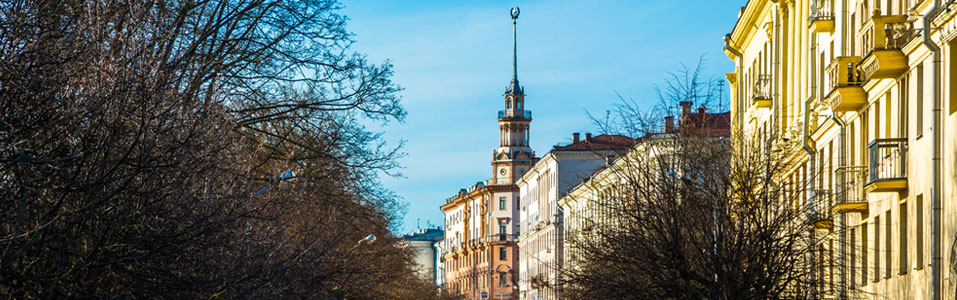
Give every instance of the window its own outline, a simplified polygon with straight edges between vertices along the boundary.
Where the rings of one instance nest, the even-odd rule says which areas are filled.
[[[857,279],[856,274],[856,267],[857,259],[856,246],[851,245],[850,250],[850,274],[849,273],[852,287],[856,282]],[[857,239],[857,229],[852,227],[850,233],[850,242],[855,243]]]
[[[891,278],[892,254],[892,228],[891,211],[887,210],[885,213],[885,225],[884,229],[885,237],[885,278]]]
[[[916,109],[915,111],[916,115],[915,119],[916,127],[916,135],[919,139],[923,133],[923,125],[924,99],[924,74],[923,67],[924,65],[922,61],[917,67],[916,71],[917,73],[916,94],[917,92],[916,101]]]
[[[500,236],[501,234],[503,239],[504,237],[507,233],[506,223],[505,222],[501,222],[500,225]]]
[[[908,264],[907,263],[907,224],[908,226],[907,217],[907,204],[906,202],[899,205],[899,264],[899,274],[903,274],[907,273]]]
[[[500,250],[500,260],[507,260],[507,248],[505,247],[501,247]]]
[[[915,216],[916,230],[915,235],[916,243],[915,247],[916,255],[916,269],[921,270],[923,267],[924,245],[923,244],[924,240],[924,236],[923,207],[923,195],[917,195],[915,203]]]
[[[861,227],[861,271],[861,285],[867,285],[867,269],[868,253],[867,249],[868,243],[868,224],[865,222],[863,222],[860,227]]]
[[[500,210],[505,210],[506,208],[506,201],[507,203],[506,197],[500,197]]]
[[[499,272],[499,285],[501,286],[505,286],[507,283],[507,273],[505,272]]]
[[[881,251],[880,244],[880,218],[879,213],[874,218],[873,227],[874,225],[874,260],[873,271],[875,276],[872,280],[875,282],[878,282],[880,277],[880,264],[881,266],[880,255]]]

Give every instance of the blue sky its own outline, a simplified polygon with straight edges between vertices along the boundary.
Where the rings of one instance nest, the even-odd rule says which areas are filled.
[[[526,108],[533,111],[530,142],[539,157],[545,155],[553,145],[570,141],[572,132],[596,132],[585,112],[602,115],[619,101],[617,93],[650,106],[655,103],[654,84],[662,83],[668,72],[677,71],[683,63],[693,66],[702,54],[707,62],[707,73],[722,79],[724,73],[733,71],[733,64],[722,51],[722,37],[731,30],[744,0],[707,0],[685,1],[664,0],[620,1],[455,1],[421,0],[417,1],[345,0],[343,13],[350,18],[348,29],[357,35],[354,50],[366,54],[373,63],[389,60],[394,64],[394,81],[405,89],[401,94],[408,115],[404,123],[393,122],[374,130],[383,131],[392,144],[405,139],[408,156],[401,160],[403,178],[382,178],[385,186],[394,190],[409,204],[401,234],[431,224],[442,224],[441,204],[461,188],[492,177],[491,154],[498,142],[496,112],[504,107],[503,92],[511,77],[512,57],[512,26],[508,10],[519,5],[521,13],[518,23],[518,75],[526,94]]]

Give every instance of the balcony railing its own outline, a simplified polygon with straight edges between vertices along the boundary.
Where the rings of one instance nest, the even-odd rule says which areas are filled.
[[[517,235],[509,234],[496,234],[498,235],[493,235],[490,239],[490,241],[497,242],[516,242],[518,241],[518,237]]]
[[[854,111],[866,102],[866,94],[863,88],[863,82],[860,74],[857,69],[857,65],[860,61],[860,57],[852,56],[840,56],[835,58],[827,68],[826,71],[828,75],[829,88],[827,98],[828,103],[834,111]]]
[[[903,47],[916,37],[920,35],[918,30],[913,27],[912,23],[907,22],[907,16],[901,15],[890,15],[886,16],[874,16],[864,24],[860,33],[860,40],[863,47],[864,58],[859,67],[867,80],[878,78],[895,78],[906,70],[908,66],[907,58],[902,51]]]
[[[831,201],[831,191],[824,189],[815,189],[808,192],[808,200],[805,207],[808,220],[808,222],[819,228],[829,228],[833,224],[831,213],[833,204]]]
[[[758,107],[770,107],[770,103],[772,98],[772,79],[771,75],[765,75],[758,75],[753,84],[752,99]]]
[[[834,18],[832,10],[833,8],[830,0],[817,0],[811,2],[811,7],[809,20],[813,22],[813,21],[826,20],[833,20]]]
[[[861,38],[863,49],[865,54],[875,50],[892,49],[899,49],[903,47],[915,37],[919,36],[920,30],[914,28],[911,23],[907,22],[907,16],[874,16],[865,24],[861,33]]]
[[[809,21],[810,30],[815,33],[826,32],[833,32],[834,26],[834,21],[833,8],[831,0],[815,0],[811,2]]]
[[[834,195],[835,199],[835,210],[839,212],[856,211],[867,211],[867,199],[864,191],[866,166],[845,166],[837,168],[835,172],[836,188]]]
[[[508,118],[518,118],[531,119],[532,117],[532,112],[528,110],[517,110],[518,115],[514,115],[505,110],[502,110],[498,111],[498,117],[499,119]]]
[[[870,157],[868,190],[872,192],[882,192],[906,189],[906,185],[907,173],[906,164],[907,142],[906,138],[896,138],[894,139],[876,139],[868,145]]]

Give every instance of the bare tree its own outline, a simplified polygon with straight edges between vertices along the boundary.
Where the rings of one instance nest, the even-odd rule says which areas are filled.
[[[624,299],[801,299],[821,297],[814,288],[817,283],[812,275],[814,252],[823,239],[817,232],[806,202],[806,182],[789,182],[781,180],[794,165],[788,160],[793,150],[771,151],[763,147],[764,143],[747,134],[730,133],[728,114],[692,113],[679,119],[674,130],[662,130],[662,115],[675,115],[659,107],[677,107],[678,102],[715,103],[720,101],[714,80],[701,80],[701,64],[694,69],[684,69],[668,81],[666,89],[659,89],[660,104],[650,112],[644,111],[632,102],[624,102],[614,114],[619,117],[599,121],[599,125],[609,131],[636,133],[639,141],[636,147],[623,154],[606,170],[612,179],[582,186],[589,190],[583,200],[591,207],[587,216],[578,216],[586,224],[569,233],[572,257],[569,266],[563,269],[565,295],[571,299],[617,298]],[[744,147],[732,148],[732,139],[742,139]]]
[[[410,251],[400,248],[390,232],[403,208],[396,198],[378,184],[377,175],[395,172],[400,151],[383,143],[380,134],[361,126],[363,119],[381,122],[401,121],[404,117],[389,63],[373,64],[350,49],[352,40],[336,0],[86,1],[13,0],[0,3],[0,295],[12,298],[305,298],[402,299],[438,296],[434,289],[415,281]],[[376,242],[356,247],[356,242],[371,233],[379,237]]]

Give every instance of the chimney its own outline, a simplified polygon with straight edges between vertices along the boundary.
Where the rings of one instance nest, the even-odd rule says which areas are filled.
[[[679,102],[679,106],[680,105],[682,109],[681,111],[681,115],[680,119],[683,120],[690,114],[692,103],[691,101],[683,101]]]
[[[589,131],[589,133],[586,133],[586,141],[590,141],[592,137],[592,135]]]
[[[674,131],[674,116],[666,116],[664,117],[665,125],[665,131],[666,133]]]
[[[573,138],[573,143],[578,143],[580,140],[580,133],[576,132],[572,134]]]
[[[697,110],[697,111],[699,114],[703,114],[706,110],[707,109],[703,106],[705,105],[701,105]]]

